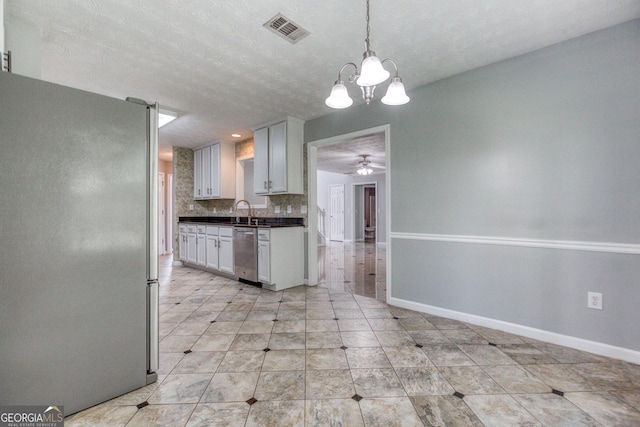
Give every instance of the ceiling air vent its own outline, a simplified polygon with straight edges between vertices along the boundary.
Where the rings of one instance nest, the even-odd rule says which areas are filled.
[[[296,43],[303,38],[310,34],[310,32],[283,15],[279,13],[264,24],[264,27],[292,43]]]

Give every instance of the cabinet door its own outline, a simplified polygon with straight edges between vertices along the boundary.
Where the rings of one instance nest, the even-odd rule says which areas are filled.
[[[267,194],[269,191],[269,128],[263,128],[255,131],[254,134],[254,194]]]
[[[203,266],[206,265],[206,234],[199,233],[197,236],[197,244],[196,251],[197,255],[196,263]]]
[[[182,262],[183,261],[187,260],[187,233],[179,233],[179,258]]]
[[[269,127],[269,167],[270,193],[282,193],[287,191],[287,126],[286,122],[281,122]]]
[[[221,179],[220,172],[220,144],[216,144],[209,147],[209,192],[208,196],[210,197],[216,197],[216,198],[221,196],[220,191],[221,186],[220,179]]]
[[[208,199],[212,197],[211,184],[211,147],[206,147],[202,149],[202,190],[203,198]]]
[[[271,283],[270,276],[270,242],[266,241],[258,241],[258,281],[264,283]]]
[[[235,270],[234,268],[233,245],[233,237],[219,237],[219,270],[226,273],[233,274]]]
[[[187,236],[187,255],[186,253],[187,262],[194,264],[196,264],[197,260],[197,233],[188,233]]]
[[[202,149],[197,149],[199,150],[194,150],[194,166],[193,170],[194,174],[194,199],[200,199],[204,197],[203,189],[202,174]]]
[[[207,235],[206,240],[206,267],[212,269],[219,270],[219,261],[218,263],[219,256],[218,237],[211,235]]]

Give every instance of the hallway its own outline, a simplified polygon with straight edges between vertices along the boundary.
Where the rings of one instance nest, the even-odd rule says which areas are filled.
[[[318,286],[328,288],[330,292],[344,292],[376,299],[386,303],[386,249],[369,242],[364,243],[360,242],[353,244],[327,241],[326,246],[318,246]]]

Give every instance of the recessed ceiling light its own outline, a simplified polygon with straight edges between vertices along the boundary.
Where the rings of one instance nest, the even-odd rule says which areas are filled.
[[[159,128],[169,123],[174,120],[178,117],[178,113],[164,108],[160,108],[158,114],[158,126]]]
[[[235,133],[230,135],[233,137],[238,138],[242,137],[241,136],[241,134]]]

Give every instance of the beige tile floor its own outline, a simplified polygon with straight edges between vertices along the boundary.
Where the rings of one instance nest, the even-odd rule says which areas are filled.
[[[66,426],[434,426],[535,426],[636,426],[640,425],[640,366],[463,323],[388,306],[379,298],[384,295],[382,252],[365,245],[328,247],[324,254],[334,260],[321,266],[323,284],[316,287],[300,287],[279,292],[266,291],[190,268],[172,267],[170,258],[161,259],[161,368],[158,382],[67,418]]]

